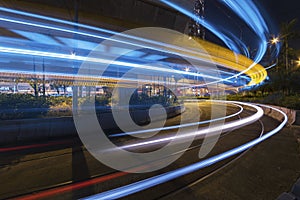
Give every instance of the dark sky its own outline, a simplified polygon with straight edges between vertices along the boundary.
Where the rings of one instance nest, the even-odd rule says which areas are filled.
[[[298,22],[296,23],[295,30],[298,30],[300,33],[300,0],[253,0],[258,7],[262,14],[268,24],[269,29],[269,33],[265,34],[270,34],[270,40],[273,35],[276,36],[280,35],[280,27],[281,23],[288,22],[295,18],[298,18]],[[247,46],[253,44],[252,49],[257,43],[256,38],[251,36],[256,34],[251,33],[249,27],[248,29],[243,20],[241,20],[228,9],[220,3],[220,0],[206,0],[206,18],[215,24],[223,26],[235,35],[240,37]],[[300,40],[290,42],[292,47],[296,49],[300,49]],[[213,35],[211,41],[216,41]],[[239,0],[242,1],[250,1],[248,0]],[[209,36],[214,34],[206,34]]]
[[[275,21],[273,22],[277,24],[278,28],[282,22],[287,22],[295,18],[298,18],[298,21],[296,25],[296,27],[300,32],[300,20],[300,1],[298,0],[256,0],[257,2],[263,6],[263,8],[271,19],[271,21]]]
[[[275,26],[279,29],[281,23],[288,22],[295,18],[298,20],[294,29],[300,32],[300,1],[298,0],[254,0],[257,1],[259,5],[261,5],[263,10],[265,10],[265,11],[270,18],[271,19],[267,20],[273,22]],[[292,46],[297,49],[300,49],[300,39],[298,39],[292,42]]]

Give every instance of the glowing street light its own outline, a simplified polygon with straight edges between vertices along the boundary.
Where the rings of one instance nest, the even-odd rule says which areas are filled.
[[[271,40],[272,45],[273,44],[277,44],[280,40],[279,39],[279,37],[273,37]]]
[[[278,45],[276,44],[280,42],[280,38],[278,37],[274,37],[273,35],[273,37],[269,42],[270,45],[269,44],[270,57],[271,55],[271,49],[272,47],[271,46],[273,45],[277,46]],[[276,68],[277,73],[278,71],[278,56],[276,56],[276,64],[275,62]]]

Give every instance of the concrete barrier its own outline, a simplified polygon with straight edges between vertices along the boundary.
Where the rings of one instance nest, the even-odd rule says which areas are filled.
[[[293,124],[296,120],[296,111],[294,110],[283,107],[271,105],[268,105],[283,111],[288,116],[288,120],[287,125],[289,126]],[[262,110],[263,108],[265,114],[279,121],[281,121],[283,120],[283,116],[278,112],[270,108],[262,107]]]
[[[300,125],[300,110],[297,110],[296,113],[296,118],[294,124],[295,125]]]
[[[67,136],[77,136],[77,131],[72,116],[65,116],[67,117],[45,118],[30,119],[10,120],[4,120],[0,121],[0,131],[1,135],[0,140],[0,145],[11,144],[19,142],[26,141],[51,138]],[[102,129],[106,130],[117,129],[117,126],[113,118],[112,113],[108,111],[108,112],[101,113],[98,119]],[[138,124],[143,124],[149,122],[148,109],[135,109],[131,111],[132,119]],[[184,106],[173,106],[171,107],[166,107],[167,118],[170,118],[180,114],[185,110]],[[154,116],[154,120],[160,120],[160,116]]]

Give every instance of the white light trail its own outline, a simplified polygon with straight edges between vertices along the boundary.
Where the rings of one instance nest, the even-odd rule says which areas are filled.
[[[127,196],[138,192],[158,185],[177,178],[209,166],[235,155],[241,153],[250,148],[256,145],[269,138],[281,130],[287,122],[288,119],[286,114],[279,109],[264,105],[259,106],[270,108],[278,112],[283,115],[283,120],[278,127],[256,139],[235,148],[204,160],[188,166],[175,170],[159,175],[143,180],[127,185],[114,189],[98,194],[87,197],[81,199],[90,200],[111,199],[115,199]]]

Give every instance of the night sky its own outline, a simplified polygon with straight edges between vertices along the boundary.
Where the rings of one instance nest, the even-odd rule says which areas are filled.
[[[259,3],[258,4],[262,5],[266,12],[270,17],[272,21],[277,24],[278,28],[282,22],[288,22],[295,18],[299,19],[296,25],[296,30],[300,31],[300,9],[299,0],[282,0],[284,1],[276,0],[255,0]]]
[[[221,31],[222,29],[225,34],[227,31],[233,34],[238,37],[251,49],[257,48],[259,42],[253,29],[249,29],[249,26],[229,9],[220,2],[220,0],[207,0],[206,3],[205,13],[205,17],[208,21],[217,26]],[[298,18],[298,22],[296,23],[295,30],[298,30],[300,33],[300,8],[299,1],[293,0],[286,0],[282,1],[276,0],[253,0],[256,5],[257,5],[269,28],[269,32],[266,33],[266,36],[272,37],[276,37],[280,35],[280,24],[288,22],[295,18]],[[206,35],[206,39],[214,42],[218,44],[222,45],[223,43],[219,41],[212,33]],[[290,42],[290,46],[296,49],[300,49],[300,40],[294,40]],[[247,0],[240,0],[243,1],[249,1]]]
[[[289,21],[294,18],[300,18],[300,6],[299,1],[295,0],[282,0],[284,1],[276,0],[259,0],[258,2],[263,5],[266,10],[269,14],[271,16],[279,23],[287,21]],[[298,22],[298,27],[300,27],[300,22]]]
[[[269,22],[270,21],[272,21],[276,27],[277,26],[279,28],[281,23],[286,22],[288,22],[295,18],[299,19],[294,29],[300,32],[300,7],[299,0],[282,0],[284,1],[276,0],[256,0],[262,7],[270,18]],[[294,48],[300,49],[300,39],[293,41],[293,44]]]

